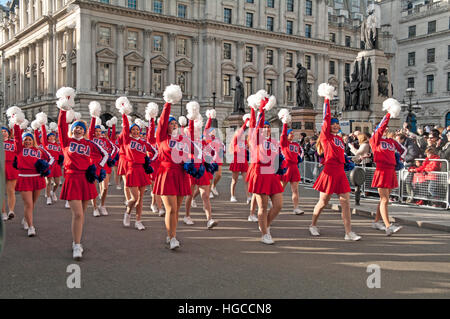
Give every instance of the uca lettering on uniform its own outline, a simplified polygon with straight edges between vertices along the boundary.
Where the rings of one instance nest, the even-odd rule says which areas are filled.
[[[343,148],[341,149],[345,149],[345,147],[341,140],[335,137],[334,140],[334,144],[337,146]]]
[[[69,150],[70,152],[79,154],[83,155],[90,156],[90,147],[82,144],[79,144],[72,142],[70,144]]]
[[[41,157],[41,153],[40,151],[36,151],[31,149],[23,149],[23,156],[27,157],[27,156],[40,158]]]

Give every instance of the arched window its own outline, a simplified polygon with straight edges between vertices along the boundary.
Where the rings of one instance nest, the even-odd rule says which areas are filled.
[[[450,113],[449,111],[446,115],[445,127],[448,127],[450,124]]]

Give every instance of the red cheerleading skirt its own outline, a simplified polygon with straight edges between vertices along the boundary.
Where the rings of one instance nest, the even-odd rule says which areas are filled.
[[[118,168],[117,173],[119,176],[126,175],[127,169],[127,162],[122,155],[121,157],[120,155],[118,163]]]
[[[231,162],[229,169],[233,172],[247,172],[249,167],[248,163],[237,163],[233,162],[232,164]]]
[[[15,190],[20,192],[25,191],[33,191],[40,190],[46,188],[46,185],[45,178],[41,176],[27,177],[25,177],[19,176],[16,185]]]
[[[146,173],[143,164],[136,164],[128,163],[127,167],[126,178],[126,186],[129,187],[141,187],[146,186],[151,184],[149,174]]]
[[[61,200],[90,200],[96,198],[98,194],[95,183],[89,183],[86,178],[85,171],[77,171],[77,172],[64,173],[64,181],[61,192],[60,197]]]
[[[300,172],[298,167],[297,164],[293,164],[289,163],[287,166],[287,170],[286,170],[285,174],[280,176],[280,180],[283,182],[300,182],[301,178]]]
[[[17,180],[18,178],[18,170],[12,166],[13,162],[5,162],[5,176],[6,180]]]
[[[156,178],[158,171],[160,163],[160,161],[158,160],[156,160],[151,163],[152,170],[153,168],[153,173],[150,174],[150,177],[151,181],[155,181],[156,179]]]
[[[248,192],[258,194],[273,195],[284,191],[281,184],[279,176],[276,174],[262,174],[260,169],[268,166],[253,165],[254,167],[253,172],[250,177],[248,183]]]
[[[246,178],[246,183],[248,183],[253,174],[255,170],[255,165],[252,163],[251,162],[248,166],[248,168]]]
[[[212,180],[213,178],[213,174],[205,170],[205,173],[203,174],[201,178],[197,179],[189,175],[191,185],[196,185],[203,186],[210,185],[211,178]]]
[[[385,168],[381,169],[377,168],[375,171],[372,181],[372,185],[370,185],[374,188],[382,188],[393,189],[398,187],[398,182],[397,175],[395,169],[396,168],[387,169]]]
[[[47,177],[51,178],[55,178],[63,176],[62,175],[62,168],[58,163],[54,163],[51,167],[50,169],[50,173]]]
[[[178,196],[186,196],[191,195],[191,187],[190,180],[187,173],[183,170],[183,164],[178,164],[167,162],[160,162],[158,170],[153,188],[153,193],[157,195],[164,195],[169,196],[173,195]]]
[[[112,168],[107,165],[106,165],[103,167],[102,168],[99,164],[95,164],[96,166],[96,173],[98,177],[101,171],[101,169],[104,169],[105,170],[106,174],[111,174],[112,172]]]
[[[351,191],[350,185],[344,170],[344,164],[338,166],[334,165],[325,165],[322,171],[314,184],[313,188],[318,191],[328,194],[342,194],[347,193]]]

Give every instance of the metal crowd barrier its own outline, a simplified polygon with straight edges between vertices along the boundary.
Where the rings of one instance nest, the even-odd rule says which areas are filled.
[[[397,172],[398,183],[399,187],[392,190],[391,194],[400,204],[414,204],[418,201],[423,201],[424,206],[438,206],[442,208],[449,209],[450,205],[450,170],[429,172],[425,174],[409,172],[406,168]],[[302,180],[301,183],[308,186],[314,184],[321,170],[318,162],[303,161],[299,166]],[[365,182],[361,188],[362,197],[373,197],[377,196],[378,192],[377,188],[372,188],[371,185],[376,167],[367,167],[364,165],[357,165],[362,167],[365,172]],[[349,181],[352,191],[357,188],[350,182],[350,171],[346,171],[346,175]],[[447,168],[450,166],[447,160],[440,159],[431,161],[440,161]],[[417,161],[423,161],[426,159],[417,159]]]

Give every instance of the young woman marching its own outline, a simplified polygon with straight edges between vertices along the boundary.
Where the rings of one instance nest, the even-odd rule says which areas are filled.
[[[341,137],[337,135],[340,129],[339,122],[337,118],[331,118],[330,101],[335,94],[335,90],[333,86],[324,83],[319,86],[318,92],[320,96],[325,96],[324,107],[324,119],[319,139],[318,148],[319,154],[324,154],[324,167],[313,187],[320,192],[320,198],[314,209],[311,226],[309,228],[311,235],[316,236],[320,235],[319,231],[316,225],[320,214],[327,204],[334,193],[338,194],[341,205],[342,213],[342,217],[345,229],[345,240],[351,240],[356,241],[362,239],[357,234],[351,231],[351,219],[349,198],[351,189],[344,170],[345,160],[345,149],[343,141]]]
[[[156,150],[151,146],[149,142],[140,137],[141,128],[136,124],[130,125],[127,115],[131,113],[132,109],[131,105],[126,97],[121,97],[116,105],[122,115],[123,124],[122,140],[125,147],[126,156],[131,160],[127,163],[126,180],[125,186],[130,190],[131,197],[128,202],[126,211],[124,215],[123,224],[126,228],[130,226],[131,213],[134,207],[136,208],[136,215],[135,228],[139,230],[146,230],[141,220],[143,205],[143,199],[146,187],[151,184],[149,175],[152,171],[149,163],[156,158],[157,154]],[[150,160],[147,156],[147,152],[152,155]]]
[[[75,92],[72,88],[64,87],[58,90],[56,95],[58,99],[57,106],[61,109],[58,120],[58,131],[60,143],[64,156],[64,181],[61,192],[60,198],[64,200],[68,200],[72,213],[72,234],[73,240],[72,247],[74,260],[81,260],[83,251],[81,244],[84,220],[84,216],[86,212],[89,201],[97,197],[97,190],[94,183],[96,170],[95,164],[91,166],[91,156],[96,156],[101,155],[102,159],[99,163],[100,168],[107,164],[108,156],[107,152],[94,142],[87,139],[87,123],[81,120],[77,120],[69,127],[66,116],[68,112],[74,105]]]
[[[125,206],[128,206],[128,202],[131,198],[131,196],[130,191],[128,187],[126,187],[126,176],[127,167],[129,160],[125,151],[125,147],[123,139],[124,134],[124,130],[122,129],[122,131],[118,137],[117,140],[117,144],[119,147],[119,158],[117,168],[117,174],[123,181],[123,185],[125,200]],[[116,108],[117,106],[120,98],[116,100]],[[115,131],[115,124],[113,127],[113,131]],[[122,123],[122,127],[124,126],[124,123]]]
[[[2,219],[6,221],[15,217],[14,211],[16,202],[15,192],[15,188],[18,176],[18,170],[13,166],[14,160],[16,156],[15,151],[15,144],[14,139],[11,138],[12,134],[9,128],[3,125],[2,131],[5,155],[5,168],[6,190],[9,213],[6,213],[6,201],[3,202],[2,211]]]
[[[398,187],[398,183],[396,171],[397,162],[401,160],[396,158],[406,156],[406,150],[403,146],[393,139],[384,137],[390,118],[397,118],[401,110],[400,103],[394,99],[390,98],[383,102],[383,110],[389,111],[388,112],[377,127],[369,141],[374,157],[374,161],[376,164],[376,169],[372,181],[372,187],[377,188],[380,196],[380,201],[377,207],[377,213],[373,224],[373,228],[381,230],[385,230],[387,237],[399,231],[402,227],[390,223],[388,212],[389,196],[393,189]],[[382,218],[384,225],[378,221]]]
[[[176,85],[170,85],[165,89],[164,94],[165,105],[161,114],[156,132],[156,141],[158,145],[160,164],[153,190],[154,193],[161,196],[166,211],[165,222],[167,233],[166,243],[170,244],[170,249],[176,249],[181,245],[176,238],[176,232],[179,210],[184,197],[191,194],[189,179],[187,174],[184,169],[184,164],[183,160],[187,155],[183,154],[185,148],[190,148],[190,144],[178,133],[178,124],[175,118],[170,116],[171,104],[177,103],[181,100],[182,94],[180,87]]]
[[[281,176],[281,182],[284,190],[289,182],[290,183],[292,195],[292,199],[294,208],[293,213],[296,215],[301,215],[305,212],[299,208],[299,200],[298,185],[301,179],[300,172],[298,166],[299,163],[303,161],[303,150],[298,143],[293,142],[294,135],[292,129],[288,129],[288,122],[290,122],[290,117],[288,109],[281,109],[278,115],[283,124],[283,130],[280,139],[280,144],[282,152],[286,160],[287,166],[287,172]]]
[[[259,113],[255,130],[251,132],[250,141],[251,155],[255,164],[253,172],[248,185],[248,191],[255,195],[258,206],[258,222],[262,237],[261,241],[265,244],[273,244],[274,242],[271,236],[270,229],[270,225],[279,213],[282,207],[282,196],[283,190],[277,173],[279,168],[277,159],[279,158],[279,143],[271,138],[270,126],[269,122],[265,121],[265,112],[270,110],[277,103],[274,96],[269,97],[266,92],[261,90],[256,94],[255,99],[252,103],[259,105]],[[273,205],[268,213],[268,202],[270,196]]]
[[[24,219],[23,224],[28,233],[29,238],[35,236],[36,232],[33,221],[33,211],[41,190],[46,186],[44,177],[50,173],[49,169],[55,160],[48,152],[43,149],[38,147],[33,134],[26,132],[22,134],[21,128],[19,126],[22,122],[23,115],[17,113],[11,117],[14,124],[14,135],[15,151],[17,158],[18,179],[15,190],[20,192],[24,203]]]

